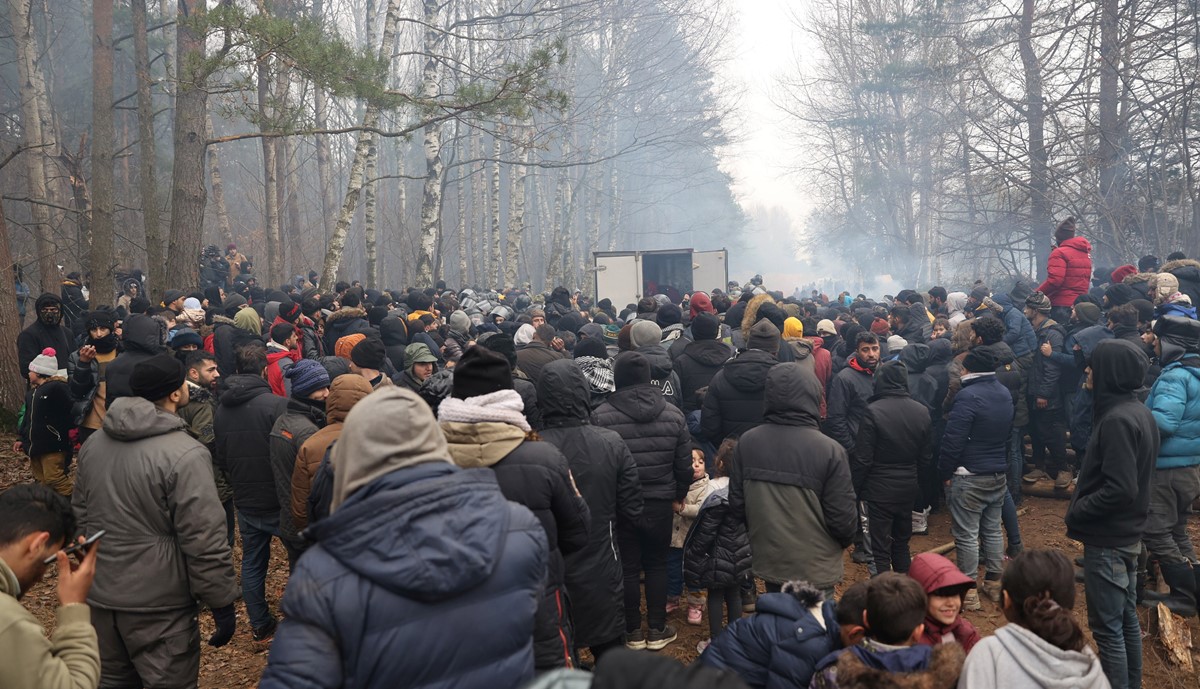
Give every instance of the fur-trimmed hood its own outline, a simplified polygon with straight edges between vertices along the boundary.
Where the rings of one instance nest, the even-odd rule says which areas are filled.
[[[1157,288],[1158,278],[1158,273],[1144,272],[1139,272],[1127,276],[1121,281],[1125,284],[1130,285],[1141,283],[1149,285],[1152,288]]]
[[[907,672],[896,672],[883,667],[872,667],[862,660],[861,655],[870,656],[872,652],[858,647],[842,652],[836,663],[836,684],[839,689],[953,689],[956,685],[966,657],[964,649],[957,643],[940,644],[933,649],[926,669]]]
[[[1168,262],[1159,268],[1159,273],[1173,273],[1176,269],[1184,267],[1191,267],[1200,268],[1200,261],[1192,259],[1180,259]]]
[[[216,325],[223,324],[236,327],[235,321],[231,318],[227,316],[219,314],[214,314],[212,318],[212,324],[215,331]]]
[[[344,319],[359,318],[366,319],[368,314],[364,309],[357,307],[343,307],[328,316],[325,321],[327,326],[334,322]]]
[[[747,335],[757,320],[758,312],[760,308],[764,303],[769,302],[774,303],[773,298],[768,294],[762,294],[754,297],[748,302],[743,314],[741,322],[741,331]]]

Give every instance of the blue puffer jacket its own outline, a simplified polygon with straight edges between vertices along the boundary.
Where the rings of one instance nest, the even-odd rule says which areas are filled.
[[[956,396],[945,427],[938,466],[943,475],[952,474],[960,465],[973,474],[1004,473],[1007,467],[1007,444],[1011,431],[1014,414],[1011,393],[993,374],[984,373],[963,378],[963,389]]]
[[[521,687],[534,676],[533,632],[541,585],[547,570],[547,539],[541,524],[525,507],[505,501],[491,469],[461,470],[448,463],[432,462],[394,471],[355,491],[335,512],[308,529],[317,542],[295,566],[282,607],[285,617],[273,641],[268,665],[259,686],[266,689],[423,687],[470,688]]]
[[[1154,384],[1146,401],[1158,426],[1162,441],[1155,468],[1164,469],[1200,465],[1200,358],[1193,355],[1167,365]]]
[[[1015,357],[1019,358],[1034,351],[1037,347],[1037,338],[1031,324],[1023,312],[1023,304],[1020,309],[1015,306],[1008,294],[997,294],[992,297],[995,302],[1004,308],[1003,321],[1006,329],[1003,340],[1012,350]]]
[[[835,605],[833,601],[822,602],[820,591],[804,585],[795,592],[762,594],[757,600],[757,614],[735,621],[709,645],[699,659],[700,664],[734,672],[751,688],[782,689],[786,687],[807,687],[819,661],[840,646],[839,629],[835,616]],[[819,606],[824,625],[815,617],[811,609]]]

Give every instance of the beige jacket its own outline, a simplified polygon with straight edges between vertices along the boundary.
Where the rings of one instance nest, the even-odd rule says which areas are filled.
[[[0,688],[9,689],[96,689],[100,678],[100,660],[96,633],[90,622],[90,608],[84,604],[75,604],[59,607],[56,615],[57,625],[49,640],[44,634],[41,623],[18,602],[19,586],[15,575],[4,561],[0,559],[0,660]]]

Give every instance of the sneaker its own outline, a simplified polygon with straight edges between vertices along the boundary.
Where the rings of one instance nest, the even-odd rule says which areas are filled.
[[[624,642],[626,647],[633,650],[644,650],[647,646],[646,638],[644,633],[640,628],[632,632],[629,632],[624,635]]]
[[[1022,476],[1022,481],[1026,483],[1033,484],[1045,479],[1049,479],[1050,477],[1047,473],[1039,469],[1036,469]]]
[[[672,613],[680,607],[680,597],[671,596],[667,598],[666,607],[665,609],[667,614]]]
[[[1055,477],[1054,486],[1055,490],[1065,490],[1070,487],[1073,477],[1072,473],[1069,471],[1059,471]]]
[[[1015,559],[1024,549],[1023,544],[1020,543],[1008,545],[1006,549],[1005,560]]]
[[[702,623],[702,607],[698,605],[689,605],[687,611],[687,623],[690,625],[697,626]]]
[[[697,643],[697,653],[702,654],[711,643],[711,640],[705,639]]]
[[[967,611],[981,611],[982,608],[977,591],[974,589],[969,589],[964,596],[963,609]]]
[[[672,625],[666,624],[663,629],[657,630],[651,628],[646,636],[645,645],[646,650],[659,651],[677,639],[677,631]]]
[[[272,638],[277,628],[277,623],[276,619],[272,617],[266,625],[253,629],[252,636],[253,640],[257,642],[267,641]]]
[[[929,509],[928,507],[921,511],[911,511],[912,535],[917,535],[921,536],[928,535],[928,523]]]
[[[999,603],[1001,599],[1001,581],[984,581],[983,586],[984,595],[994,603]]]

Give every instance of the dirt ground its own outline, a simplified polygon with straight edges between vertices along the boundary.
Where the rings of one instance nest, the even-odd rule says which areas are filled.
[[[238,601],[238,631],[231,643],[219,650],[203,645],[199,686],[203,689],[229,689],[255,687],[267,661],[270,642],[253,642],[243,603]],[[1082,546],[1066,537],[1063,522],[1067,501],[1058,499],[1028,497],[1021,506],[1028,511],[1021,517],[1022,537],[1025,548],[1057,548],[1073,559],[1082,554]],[[1158,689],[1195,689],[1200,682],[1197,674],[1185,672],[1169,663],[1165,650],[1157,640],[1144,636],[1144,685]],[[697,643],[707,637],[707,618],[698,627],[686,624],[686,608],[681,608],[670,615],[670,621],[679,630],[679,639],[661,652],[686,663],[695,660]],[[12,443],[11,436],[0,436],[0,491],[14,484],[32,481],[27,461],[8,450]],[[53,570],[45,580],[26,595],[22,602],[50,629],[56,606]],[[267,581],[267,599],[276,612],[286,584],[287,573],[286,554],[277,540],[273,545],[271,569]],[[911,551],[916,554],[951,541],[948,516],[944,511],[931,517],[929,535],[912,537]],[[984,636],[1005,623],[998,607],[982,596],[984,610],[966,614]],[[845,558],[846,585],[868,578],[866,565],[853,564],[848,553]],[[1081,622],[1086,620],[1085,592],[1080,584],[1075,611]],[[213,629],[211,617],[205,612],[200,616],[202,636],[205,640]],[[1200,648],[1200,625],[1194,617],[1190,622],[1193,637]],[[1200,522],[1194,517],[1190,527],[1194,539],[1200,539]],[[234,554],[235,566],[240,560],[240,544],[235,544]],[[1193,650],[1195,666],[1200,669],[1200,652]],[[1146,611],[1140,611],[1144,630],[1147,624]]]

